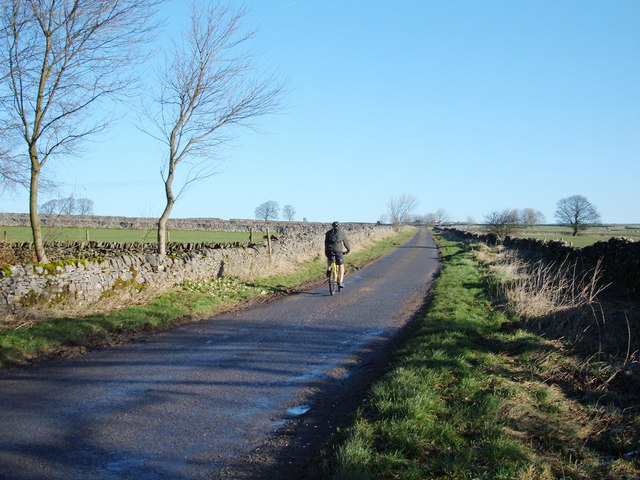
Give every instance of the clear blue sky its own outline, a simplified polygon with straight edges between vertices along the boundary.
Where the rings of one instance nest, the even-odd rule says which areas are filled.
[[[540,210],[553,223],[557,200],[577,193],[585,196],[598,208],[605,223],[640,223],[640,1],[496,1],[248,0],[247,26],[259,28],[252,47],[265,71],[274,70],[288,83],[284,112],[257,120],[262,133],[243,131],[223,151],[224,171],[196,185],[175,206],[172,217],[253,218],[256,206],[268,200],[295,207],[298,221],[378,221],[393,195],[408,194],[418,198],[417,215],[444,209],[453,220],[482,219],[491,211],[511,208]],[[90,146],[83,157],[45,166],[67,185],[61,190],[93,199],[97,215],[158,216],[163,208],[163,186],[159,173],[163,150],[126,120],[113,126],[109,141]],[[27,212],[26,192],[2,196],[1,211]],[[175,0],[166,8],[171,17],[167,30],[175,29],[189,2]],[[54,195],[42,194],[40,204]]]

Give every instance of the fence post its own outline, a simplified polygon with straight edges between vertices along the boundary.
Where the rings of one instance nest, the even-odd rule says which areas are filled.
[[[6,243],[7,239],[7,232],[5,229],[3,237],[3,243]]]
[[[271,238],[269,228],[267,228],[267,236],[268,252],[270,259],[272,255]]]
[[[87,228],[86,233],[86,242],[88,243],[90,240],[89,231]]]
[[[252,243],[253,243],[253,227],[250,227],[250,233],[249,231],[250,235],[249,242]]]

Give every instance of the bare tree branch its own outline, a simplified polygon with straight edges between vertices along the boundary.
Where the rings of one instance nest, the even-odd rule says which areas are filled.
[[[600,223],[600,216],[595,206],[590,203],[587,198],[581,195],[573,195],[573,196],[562,199],[557,203],[557,209],[555,213],[556,219],[561,223],[572,227],[572,235],[576,236],[580,230],[586,229],[590,225]]]
[[[493,234],[502,239],[511,234],[517,227],[520,218],[518,211],[514,209],[505,209],[501,211],[494,211],[485,216],[485,222],[488,232]]]
[[[164,68],[158,75],[158,91],[151,105],[145,106],[146,115],[155,130],[147,133],[165,144],[168,150],[162,174],[165,188],[166,206],[158,222],[158,243],[160,256],[165,254],[166,223],[175,202],[189,185],[218,173],[215,153],[228,141],[233,127],[250,126],[253,118],[278,111],[283,88],[273,77],[260,80],[253,76],[256,69],[244,47],[255,33],[243,31],[245,9],[234,12],[228,8],[211,3],[206,6],[193,2],[190,23],[180,42],[174,42],[173,51]],[[181,162],[189,166],[180,178],[181,184],[178,195],[174,194],[173,185]]]
[[[296,211],[294,207],[291,205],[285,205],[283,209],[283,214],[286,219],[291,222],[295,220]]]
[[[279,206],[278,202],[274,201],[267,201],[259,205],[255,210],[255,214],[256,218],[261,219],[268,221],[273,219],[277,219],[279,214]]]
[[[387,204],[388,212],[392,224],[396,227],[403,223],[410,222],[410,214],[416,207],[418,203],[417,199],[411,195],[403,194],[402,195],[392,197]]]
[[[140,46],[151,39],[154,26],[149,23],[161,0],[6,0],[0,10],[0,94],[0,120],[9,126],[6,133],[25,142],[27,148],[20,154],[2,156],[1,168],[11,165],[5,158],[13,158],[27,173],[14,181],[22,181],[29,176],[31,226],[33,231],[38,261],[45,262],[46,256],[42,244],[37,206],[37,197],[41,171],[46,162],[57,155],[67,155],[75,152],[82,140],[104,130],[109,122],[100,109],[104,100],[125,97],[136,79],[135,69],[131,68],[140,58]],[[12,178],[3,172],[5,178]]]

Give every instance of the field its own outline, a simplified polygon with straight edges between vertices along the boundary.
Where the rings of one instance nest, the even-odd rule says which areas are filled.
[[[87,240],[102,242],[126,243],[145,242],[152,243],[156,242],[157,232],[153,230],[91,228],[51,227],[42,227],[44,241],[75,241],[82,242]],[[213,243],[249,242],[249,232],[222,232],[198,230],[187,231],[182,229],[168,232],[169,241],[184,243],[198,243],[202,242]],[[33,241],[32,233],[30,227],[19,227],[1,226],[0,231],[0,239],[9,242],[29,242]],[[254,234],[254,239],[259,238],[262,234]]]
[[[564,226],[552,225],[540,225],[530,228],[518,228],[511,236],[526,238],[537,238],[543,240],[558,240],[569,242],[574,246],[579,248],[591,245],[600,241],[607,241],[611,238],[627,238],[636,241],[640,240],[640,225],[606,225],[590,228],[580,233],[576,237],[572,236],[570,228]],[[486,228],[481,225],[455,225],[458,228],[480,234],[486,232]]]

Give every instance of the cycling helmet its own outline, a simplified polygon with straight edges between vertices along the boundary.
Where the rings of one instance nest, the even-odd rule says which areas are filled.
[[[338,221],[334,221],[332,224],[333,229],[334,228],[338,228],[339,224],[339,222]]]

